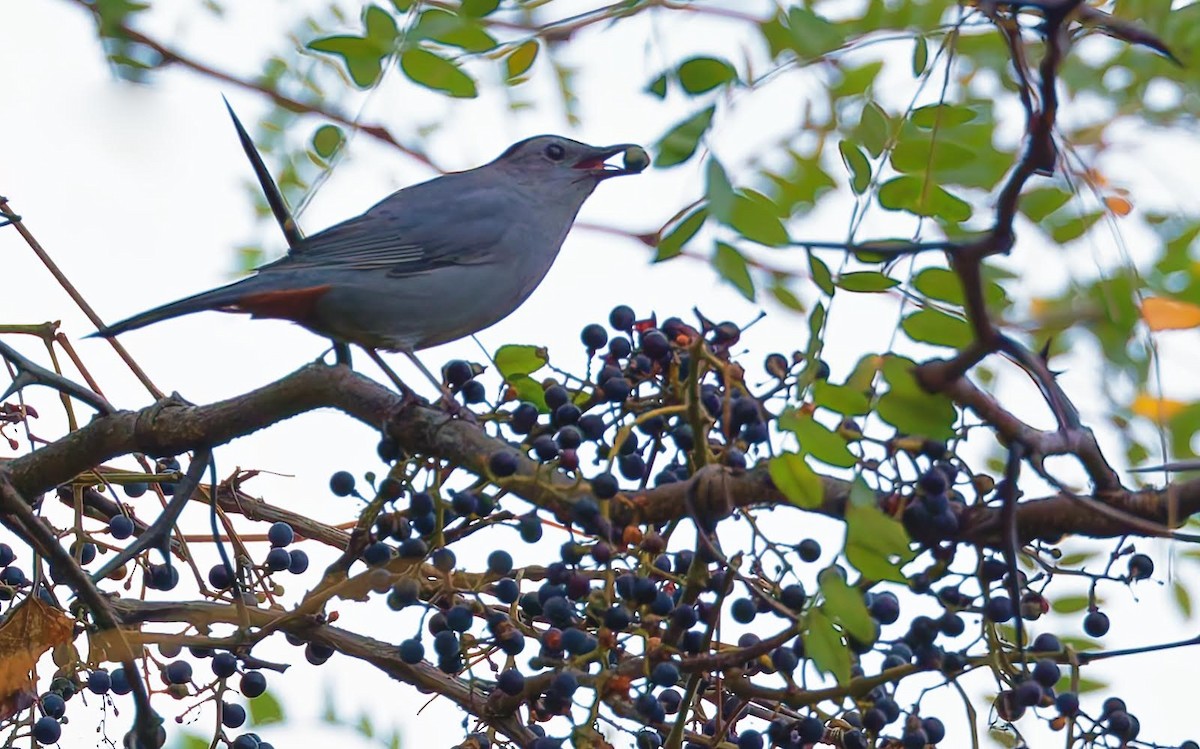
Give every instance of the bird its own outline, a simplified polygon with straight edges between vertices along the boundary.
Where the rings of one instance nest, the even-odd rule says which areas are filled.
[[[253,318],[286,319],[339,343],[360,345],[375,357],[378,350],[403,352],[428,374],[414,353],[476,333],[507,317],[529,297],[548,273],[583,203],[603,180],[641,172],[650,164],[645,150],[633,143],[597,147],[557,135],[538,135],[515,143],[494,160],[474,169],[449,173],[392,193],[358,216],[301,239],[284,257],[259,267],[250,277],[163,305],[102,328],[91,335],[108,338],[172,318],[208,310],[245,313]],[[623,166],[607,163],[621,154]]]

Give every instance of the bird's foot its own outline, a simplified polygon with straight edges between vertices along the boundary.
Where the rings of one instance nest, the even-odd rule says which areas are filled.
[[[441,395],[437,402],[437,406],[451,416],[462,420],[472,424],[478,424],[478,419],[475,413],[465,405],[457,401],[451,392],[443,387]]]

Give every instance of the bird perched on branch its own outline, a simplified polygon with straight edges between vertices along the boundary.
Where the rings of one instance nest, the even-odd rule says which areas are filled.
[[[253,317],[285,319],[339,342],[358,344],[372,353],[377,349],[403,352],[415,360],[414,351],[453,341],[488,327],[509,315],[534,291],[550,269],[581,206],[602,180],[643,171],[650,161],[644,149],[632,144],[597,147],[555,135],[541,135],[515,143],[491,163],[471,170],[447,174],[395,192],[360,215],[301,240],[284,258],[262,266],[249,278],[152,309],[102,329],[93,335],[110,337],[160,321],[205,310],[247,313]],[[606,163],[620,154],[624,162],[619,166]]]

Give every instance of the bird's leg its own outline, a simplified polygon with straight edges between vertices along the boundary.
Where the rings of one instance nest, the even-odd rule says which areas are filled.
[[[414,353],[410,351],[402,351],[410,360],[442,394],[438,404],[451,415],[468,421],[476,424],[475,414],[456,400],[446,385],[429,371]]]
[[[353,369],[351,350],[348,343],[332,340],[332,346],[335,357],[335,365],[344,365],[349,368]]]
[[[372,360],[377,364],[400,391],[406,405],[410,403],[418,403],[422,401],[415,391],[405,384],[394,371],[386,363],[379,354],[377,350],[371,347],[364,346],[363,349]]]

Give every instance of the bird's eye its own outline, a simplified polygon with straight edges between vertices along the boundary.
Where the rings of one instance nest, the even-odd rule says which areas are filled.
[[[551,160],[556,162],[561,161],[565,158],[565,149],[561,144],[555,143],[551,143],[545,147],[544,154]]]

